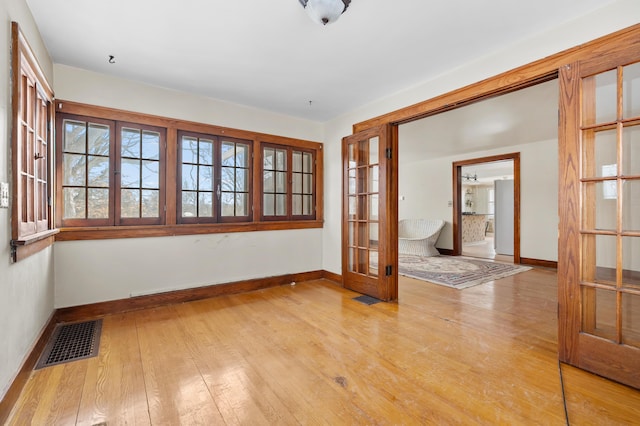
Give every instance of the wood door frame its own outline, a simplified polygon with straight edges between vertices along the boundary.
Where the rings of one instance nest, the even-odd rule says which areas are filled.
[[[520,204],[521,194],[520,153],[516,152],[453,162],[452,167],[453,195],[453,249],[452,255],[458,256],[462,254],[462,207],[461,203],[462,189],[462,167],[467,166],[509,160],[513,161],[514,181],[514,264],[521,264],[520,247],[520,213],[521,209]]]

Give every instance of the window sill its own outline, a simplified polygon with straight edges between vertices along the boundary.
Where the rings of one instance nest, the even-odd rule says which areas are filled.
[[[11,258],[14,263],[24,259],[52,245],[55,240],[55,236],[61,231],[57,229],[53,229],[11,241]]]
[[[322,220],[309,220],[307,221],[264,222],[213,224],[191,224],[169,225],[131,226],[78,227],[74,228],[61,228],[60,233],[55,236],[55,241],[92,240],[103,239],[137,238],[171,236],[207,234],[263,231],[320,228],[324,226]]]

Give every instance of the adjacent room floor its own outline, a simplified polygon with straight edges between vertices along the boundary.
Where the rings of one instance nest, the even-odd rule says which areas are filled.
[[[557,364],[556,275],[554,271],[536,269],[461,291],[401,277],[399,302],[367,305],[352,300],[357,294],[323,280],[104,317],[99,355],[92,358],[33,371],[8,424],[74,425],[116,424],[466,424],[566,424],[560,370],[563,374],[567,411],[571,424],[630,424],[640,418],[640,392],[569,366]]]

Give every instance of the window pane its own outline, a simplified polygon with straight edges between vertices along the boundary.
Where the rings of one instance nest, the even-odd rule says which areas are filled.
[[[236,194],[236,216],[247,216],[248,214],[248,194]]]
[[[63,188],[64,210],[64,219],[84,219],[86,216],[86,197],[84,188]]]
[[[246,169],[236,169],[236,174],[235,191],[240,192],[247,192],[248,190],[248,170]]]
[[[583,125],[598,124],[615,121],[617,116],[617,69],[607,72],[599,74],[583,79],[583,88],[584,92],[583,101]]]
[[[196,217],[197,215],[196,192],[192,192],[182,191],[182,217]]]
[[[269,171],[265,171],[264,173],[264,177],[263,182],[264,192],[271,193],[273,193],[275,190],[274,180],[273,175],[274,177],[274,172]]]
[[[155,160],[159,160],[160,148],[160,134],[156,132],[146,131],[142,131],[142,158],[146,159]]]
[[[310,194],[313,192],[312,189],[312,175],[308,174],[305,174],[303,180],[303,193],[306,194]]]
[[[122,159],[121,164],[121,188],[140,188],[140,160]]]
[[[182,183],[182,190],[197,190],[197,166],[184,164],[182,166],[182,177],[181,175]]]
[[[142,190],[142,217],[159,217],[159,190]]]
[[[583,220],[585,229],[590,230],[615,230],[617,226],[617,183],[614,179],[613,181],[595,182],[588,182],[583,184],[584,190],[584,196],[594,202],[584,206],[585,212]]]
[[[616,340],[616,292],[602,289],[582,286],[582,302],[584,307],[582,311],[582,327],[584,332],[597,336],[611,340]]]
[[[68,154],[64,154],[63,163],[64,170],[63,171],[63,185],[76,186],[84,186],[86,181],[85,177],[86,169],[86,158],[84,155]]]
[[[292,214],[295,215],[302,215],[303,208],[302,207],[302,195],[298,195],[294,194],[292,197]]]
[[[276,172],[276,192],[279,193],[284,193],[287,191],[286,178],[286,173],[284,172]]]
[[[221,215],[227,217],[235,215],[235,198],[233,193],[226,192],[221,194]]]
[[[632,175],[640,175],[640,128],[639,124],[634,126],[626,126],[623,128],[622,139],[623,147],[622,174],[627,176]]]
[[[223,142],[221,150],[221,162],[223,166],[235,166],[235,144],[228,142]]]
[[[136,189],[121,189],[121,217],[126,218],[140,218],[140,190]]]
[[[625,180],[623,183],[623,204],[622,208],[623,220],[622,226],[624,231],[640,231],[640,180]]]
[[[95,219],[103,219],[109,217],[109,189],[98,189],[88,188],[88,218]]]
[[[622,282],[624,287],[633,287],[640,290],[640,237],[622,237]],[[640,310],[638,314],[640,317]]]
[[[284,150],[278,150],[280,149],[276,150],[276,170],[282,171],[286,171],[287,170],[286,163],[286,151]]]
[[[209,192],[200,192],[198,202],[198,217],[213,217],[213,193]]]
[[[274,195],[270,194],[264,194],[263,197],[263,214],[266,216],[272,216],[275,214],[274,203]]]
[[[205,165],[213,165],[213,140],[201,139],[199,146],[199,163]]]
[[[640,296],[626,293],[622,293],[622,342],[630,346],[640,347]]]
[[[583,177],[594,177],[617,176],[617,150],[616,146],[617,132],[614,128],[613,130],[599,131],[588,130],[583,133],[584,152],[583,165]]]
[[[313,203],[312,205],[313,197],[310,195],[304,195],[303,198],[303,215],[312,215],[313,213]]]
[[[275,154],[273,149],[264,148],[264,155],[263,168],[266,170],[274,170],[274,164],[275,166],[274,158]]]
[[[209,166],[199,166],[199,190],[204,191],[213,191],[213,167]]]
[[[87,156],[88,162],[88,186],[99,187],[109,187],[109,158],[105,157]]]
[[[292,156],[292,171],[295,172],[302,172],[303,167],[302,164],[302,153],[298,151],[293,151]]]
[[[237,143],[236,146],[236,166],[245,168],[249,166],[249,146],[245,144]]]
[[[88,153],[95,155],[108,156],[110,152],[109,148],[110,136],[110,128],[107,126],[95,124],[90,123],[88,131]]]
[[[64,138],[63,151],[77,153],[86,153],[86,124],[83,122],[78,122],[66,120],[65,119],[64,124],[65,133]]]
[[[181,142],[182,148],[181,153],[182,157],[181,161],[184,163],[197,163],[198,155],[198,143],[197,139],[193,137],[183,136],[182,139],[182,144]]]
[[[155,161],[142,161],[142,188],[155,189],[159,188],[159,162]]]
[[[279,216],[284,216],[287,214],[286,203],[286,197],[285,195],[277,194],[276,197],[276,215]]]
[[[640,117],[640,62],[623,67],[623,118]]]
[[[582,246],[583,254],[582,277],[582,281],[616,286],[616,269],[617,265],[616,250],[616,236],[587,234],[583,236]]]
[[[302,186],[303,188],[302,181],[302,175],[299,173],[293,173],[292,176],[292,191],[294,194],[298,194],[302,193]]]
[[[235,179],[234,168],[226,167],[221,168],[221,186],[223,191],[232,192],[235,187]]]
[[[313,171],[312,168],[312,154],[308,153],[303,153],[303,172],[307,173],[311,173]]]
[[[140,131],[135,129],[131,129],[123,128],[121,134],[121,155],[124,157],[136,158],[140,158],[141,153],[140,150],[141,138]]]

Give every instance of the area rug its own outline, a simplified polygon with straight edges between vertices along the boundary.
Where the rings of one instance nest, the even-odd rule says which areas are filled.
[[[405,276],[458,289],[463,289],[523,272],[532,268],[517,265],[456,256],[443,256],[425,257],[406,255],[399,255],[398,274]]]

